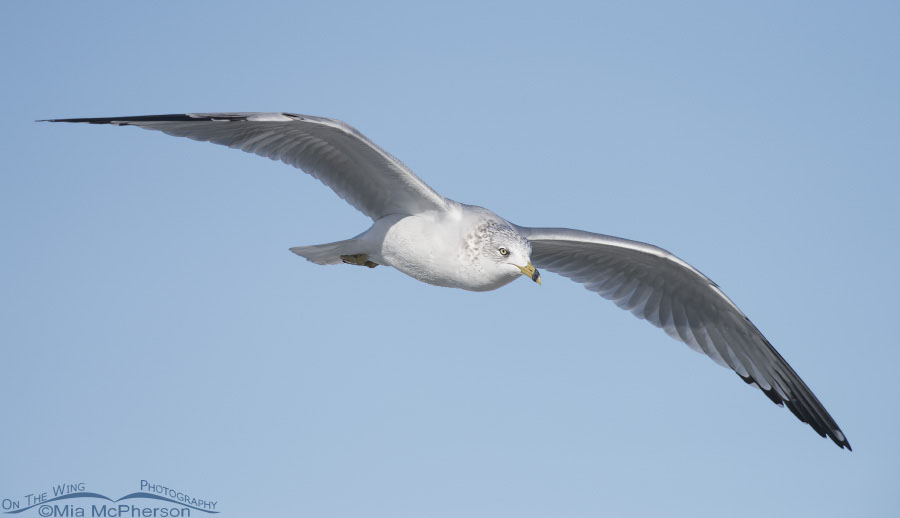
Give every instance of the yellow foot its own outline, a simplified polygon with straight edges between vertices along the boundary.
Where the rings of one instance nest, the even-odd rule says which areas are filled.
[[[346,264],[350,264],[354,265],[365,266],[371,268],[378,266],[378,264],[372,261],[368,260],[368,256],[365,254],[356,254],[354,255],[341,255],[340,257],[342,261]]]

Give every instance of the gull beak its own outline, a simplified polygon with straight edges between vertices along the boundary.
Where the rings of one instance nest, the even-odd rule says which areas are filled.
[[[529,278],[535,282],[540,285],[541,283],[541,278],[539,272],[530,261],[526,266],[516,266],[521,270],[522,274]]]

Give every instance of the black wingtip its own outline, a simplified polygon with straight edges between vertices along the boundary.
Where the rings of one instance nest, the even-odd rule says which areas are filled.
[[[77,123],[100,124],[107,124],[126,125],[130,122],[181,122],[203,120],[203,118],[193,117],[188,114],[170,114],[168,115],[127,116],[119,117],[73,118],[40,120],[36,122],[54,122]]]
[[[773,389],[766,390],[759,386],[751,376],[744,377],[738,373],[738,376],[746,383],[760,389],[771,401],[780,407],[786,406],[800,421],[811,426],[816,433],[822,437],[831,439],[838,446],[852,452],[850,444],[841,430],[837,427],[831,428],[828,423],[822,422],[813,415],[803,406],[794,401],[784,399]]]
[[[270,115],[270,113],[254,112],[241,113],[237,112],[225,112],[221,113],[191,113],[111,117],[77,118],[53,119],[40,120],[35,122],[55,122],[101,124],[109,124],[123,126],[152,122],[207,122],[211,121],[222,122],[234,122],[259,120],[254,118],[263,115]],[[286,112],[272,112],[272,114],[279,114],[290,119],[299,120],[305,120],[309,117]]]

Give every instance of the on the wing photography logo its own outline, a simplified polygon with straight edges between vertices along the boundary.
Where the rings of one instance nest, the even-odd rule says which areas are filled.
[[[40,491],[27,494],[19,498],[1,498],[0,509],[4,514],[20,514],[24,516],[56,517],[129,518],[158,518],[181,517],[200,516],[204,514],[218,514],[217,501],[193,496],[186,492],[158,483],[141,480],[139,490],[116,499],[88,490],[84,482],[59,484],[51,487],[49,491]]]

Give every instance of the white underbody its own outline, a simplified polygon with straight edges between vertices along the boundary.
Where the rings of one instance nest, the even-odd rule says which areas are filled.
[[[400,215],[388,216],[375,222],[371,228],[356,238],[360,250],[352,253],[365,253],[376,263],[392,267],[420,281],[439,286],[450,287],[474,291],[487,291],[500,288],[522,275],[515,268],[499,271],[486,269],[478,259],[473,236],[473,232],[484,219],[483,209],[464,206],[450,211],[433,211],[412,215]]]

